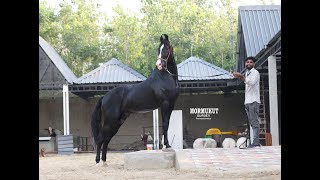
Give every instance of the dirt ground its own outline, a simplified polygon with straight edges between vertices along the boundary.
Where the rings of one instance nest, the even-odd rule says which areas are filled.
[[[124,152],[109,152],[107,155],[107,166],[102,166],[102,163],[95,165],[95,154],[91,153],[67,155],[47,154],[46,157],[39,157],[39,180],[75,180],[73,179],[81,180],[101,180],[105,179],[110,180],[114,180],[151,179],[177,180],[193,179],[202,179],[200,180],[209,179],[261,179],[267,180],[281,179],[281,171],[278,169],[250,170],[238,171],[227,171],[207,170],[181,171],[173,169],[139,170],[128,170],[124,169]]]

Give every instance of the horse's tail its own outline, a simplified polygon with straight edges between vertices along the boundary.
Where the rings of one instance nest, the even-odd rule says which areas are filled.
[[[101,128],[101,110],[102,98],[104,97],[101,97],[98,101],[95,108],[93,113],[92,116],[91,125],[92,131],[94,138],[95,143],[99,142],[98,141],[99,132]]]

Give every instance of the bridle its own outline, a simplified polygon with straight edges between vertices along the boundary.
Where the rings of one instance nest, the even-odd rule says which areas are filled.
[[[171,45],[169,45],[169,51],[168,55],[166,59],[164,59],[160,57],[159,56],[157,60],[165,61],[166,63],[166,67],[163,68],[171,75],[175,75],[170,72],[169,71],[167,67],[169,56],[170,58],[171,50]]]

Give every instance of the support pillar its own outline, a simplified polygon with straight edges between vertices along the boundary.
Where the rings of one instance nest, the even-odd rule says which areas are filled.
[[[64,135],[68,135],[70,134],[69,119],[69,95],[68,86],[69,85],[65,84],[63,86],[63,111],[64,127]]]
[[[278,115],[278,103],[277,84],[277,76],[276,61],[276,57],[274,56],[269,56],[268,59],[268,66],[269,92],[269,96],[270,116],[270,131],[272,138],[272,145],[275,146],[279,145],[279,134]]]

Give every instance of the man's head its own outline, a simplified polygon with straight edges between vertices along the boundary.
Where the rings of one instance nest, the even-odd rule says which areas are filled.
[[[245,61],[245,67],[249,70],[250,70],[254,67],[255,63],[255,58],[251,56],[249,57],[247,57]]]

